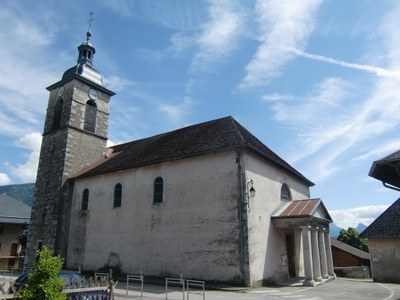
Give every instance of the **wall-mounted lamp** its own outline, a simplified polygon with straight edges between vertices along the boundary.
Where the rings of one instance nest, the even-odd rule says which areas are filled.
[[[255,197],[256,191],[254,187],[253,186],[253,181],[252,179],[248,181],[246,187],[246,199],[244,204],[248,204],[246,205],[249,206],[249,199]]]

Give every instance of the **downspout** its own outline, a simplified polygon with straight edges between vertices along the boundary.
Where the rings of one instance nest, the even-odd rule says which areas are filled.
[[[382,183],[384,187],[392,189],[396,191],[400,191],[400,188],[390,185],[383,181],[382,182]]]
[[[244,285],[248,286],[250,284],[249,273],[248,243],[247,213],[245,202],[245,194],[244,190],[246,177],[245,177],[242,159],[243,155],[241,150],[236,149],[236,159],[237,167],[238,185],[239,197],[238,201],[239,211],[239,225],[240,229],[239,233],[240,243],[240,271],[242,275]]]
[[[382,182],[383,186],[394,190],[396,191],[400,191],[400,188],[397,187],[387,183],[383,181]],[[400,178],[400,168],[396,165],[392,166],[395,168],[398,178]]]

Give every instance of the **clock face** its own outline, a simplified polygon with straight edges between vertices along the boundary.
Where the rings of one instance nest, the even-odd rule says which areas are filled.
[[[58,95],[60,98],[63,94],[65,89],[64,86],[61,86],[58,90]]]
[[[92,89],[91,88],[88,92],[88,94],[90,98],[90,99],[95,100],[99,99],[98,98],[98,94],[96,90]]]

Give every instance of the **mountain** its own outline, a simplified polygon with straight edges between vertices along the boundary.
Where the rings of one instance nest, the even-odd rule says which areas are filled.
[[[331,223],[330,226],[330,237],[333,238],[337,238],[339,236],[340,232],[343,228],[339,227],[333,223]]]
[[[360,233],[361,233],[369,226],[364,225],[366,224],[359,223],[356,228],[356,230]]]
[[[28,183],[26,184],[20,184],[10,185],[0,186],[0,194],[4,194],[17,200],[22,202],[27,205],[32,206],[33,196],[34,195],[35,183]]]

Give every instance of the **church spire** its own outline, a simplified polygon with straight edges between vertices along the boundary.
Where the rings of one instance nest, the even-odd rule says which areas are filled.
[[[92,35],[91,30],[92,21],[94,20],[93,16],[93,12],[91,12],[90,15],[90,19],[88,20],[89,24],[89,26],[88,30],[86,34],[86,41],[81,44],[78,48],[79,53],[77,61],[78,65],[86,64],[87,65],[92,66],[93,58],[93,57],[95,53],[95,49],[91,43],[90,40]]]

